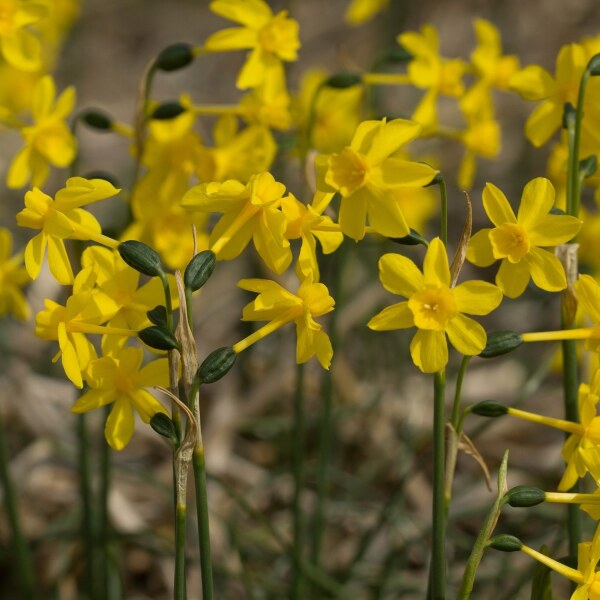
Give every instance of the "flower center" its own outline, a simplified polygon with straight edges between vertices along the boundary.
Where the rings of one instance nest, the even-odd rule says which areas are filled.
[[[518,224],[509,223],[505,223],[499,227],[492,229],[489,234],[489,238],[492,245],[494,257],[497,259],[506,258],[512,263],[517,263],[529,252],[530,246],[529,236],[526,229]]]
[[[297,38],[297,24],[291,19],[286,18],[286,11],[282,11],[271,19],[258,33],[258,40],[263,49],[269,53],[277,55],[284,60],[293,60],[293,56],[298,48],[299,44]]]
[[[600,573],[595,573],[591,584],[588,591],[589,600],[600,600]]]
[[[457,310],[455,301],[451,290],[446,287],[427,286],[422,290],[414,294],[408,301],[409,308],[413,314],[415,325],[420,329],[440,331],[444,331],[448,322],[457,315]]]
[[[341,153],[332,155],[329,160],[329,167],[325,179],[326,183],[339,190],[341,194],[345,197],[351,194],[365,184],[368,178],[369,172],[369,164],[365,156],[353,150],[349,147],[345,147]]]

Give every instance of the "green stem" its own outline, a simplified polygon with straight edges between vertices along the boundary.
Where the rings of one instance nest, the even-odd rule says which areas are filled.
[[[185,553],[185,539],[186,517],[186,505],[177,504],[176,509],[175,538],[175,567],[174,590],[174,600],[186,600]]]
[[[107,598],[110,587],[109,543],[110,537],[109,498],[111,476],[111,449],[104,437],[104,432],[102,432],[101,449],[101,487],[100,510],[100,547],[101,551],[100,555],[101,559],[101,585],[103,592],[102,596]],[[105,417],[107,419],[113,405],[105,407]]]
[[[440,237],[446,247],[448,243],[448,211],[447,192],[446,185],[445,181],[443,177],[440,172],[440,179],[439,184],[441,205],[440,224]]]
[[[84,586],[89,600],[96,600],[96,554],[94,529],[94,519],[92,507],[92,491],[90,461],[90,444],[85,413],[77,416],[78,455],[79,459],[80,491],[82,506],[82,523],[84,550]]]
[[[193,454],[193,465],[196,494],[196,504],[198,524],[199,544],[201,567],[202,580],[203,600],[213,600],[213,584],[210,533],[207,490],[206,473],[204,451],[201,434],[198,435],[200,443],[196,445]]]
[[[432,556],[430,570],[431,594],[432,600],[443,600],[445,596],[445,501],[444,497],[445,477],[445,374],[443,370],[434,374],[434,404],[433,427],[433,494],[432,517]]]
[[[22,531],[19,516],[17,496],[9,469],[9,461],[6,437],[3,421],[0,417],[0,481],[3,491],[3,500],[13,540],[13,551],[17,567],[17,574],[22,596],[25,600],[34,600],[36,596],[35,576],[30,553],[27,541]]]
[[[139,93],[136,104],[135,127],[134,125],[135,137],[135,158],[132,183],[130,187],[132,197],[140,175],[141,165],[145,144],[145,139],[146,117],[150,92],[156,71],[154,58],[146,67],[142,76]]]
[[[293,462],[294,493],[293,502],[293,546],[297,555],[302,556],[304,544],[304,522],[302,506],[302,499],[304,472],[305,427],[304,410],[304,365],[300,363],[297,367],[296,390],[294,400]],[[296,563],[294,554],[291,561],[295,566],[293,573],[291,599],[298,600],[302,598],[303,579],[301,570]]]
[[[489,540],[493,532],[505,502],[506,480],[507,472],[508,450],[505,451],[498,475],[498,493],[495,501],[486,518],[474,545],[466,566],[458,595],[456,600],[468,600],[472,592],[475,579],[476,572],[485,551],[487,541]]]

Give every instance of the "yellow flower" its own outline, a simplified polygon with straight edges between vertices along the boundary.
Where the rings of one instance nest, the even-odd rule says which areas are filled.
[[[34,71],[40,69],[42,62],[42,51],[41,44],[37,36],[30,31],[29,27],[37,23],[45,17],[48,11],[47,3],[39,1],[7,0],[0,0],[0,13],[2,17],[0,24],[0,51],[4,59],[15,68],[25,71]]]
[[[480,324],[463,314],[486,315],[496,308],[502,300],[502,293],[496,286],[482,281],[468,281],[450,288],[451,281],[447,255],[443,242],[436,237],[429,245],[424,261],[423,272],[408,258],[395,254],[386,254],[379,260],[379,276],[385,290],[409,299],[388,307],[369,320],[368,327],[377,331],[383,331],[417,327],[417,332],[411,341],[410,350],[413,361],[420,370],[427,373],[437,372],[444,368],[448,361],[447,335],[452,345],[461,353],[468,356],[479,354],[485,346],[487,338],[485,331]]]
[[[352,0],[345,13],[344,20],[351,25],[360,25],[365,23],[372,19],[377,14],[385,9],[389,6],[390,0]]]
[[[392,157],[403,145],[417,137],[421,129],[419,124],[399,118],[389,122],[383,121],[365,121],[359,125],[350,145],[337,154],[318,156],[316,160],[317,172],[317,190],[324,192],[339,192],[342,196],[339,214],[339,222],[343,233],[356,240],[364,238],[367,217],[371,226],[376,232],[389,237],[401,237],[409,234],[409,228],[399,204],[395,199],[395,189],[406,187],[420,187],[430,183],[437,171],[427,165]]]
[[[25,249],[25,266],[31,278],[35,279],[39,274],[47,247],[50,270],[59,283],[66,285],[73,283],[73,273],[63,240],[68,239],[91,240],[115,248],[119,243],[101,234],[101,227],[93,215],[80,207],[87,204],[111,197],[120,191],[107,181],[100,179],[88,180],[77,176],[67,180],[66,187],[58,191],[54,200],[36,188],[25,195],[25,208],[17,214],[17,224],[22,227],[42,230],[39,234],[30,240]]]
[[[293,321],[296,325],[297,340],[296,349],[296,363],[303,364],[315,355],[324,369],[329,369],[333,353],[330,339],[314,319],[333,310],[335,301],[329,294],[327,287],[321,283],[313,283],[310,277],[302,282],[295,295],[275,282],[262,279],[243,279],[237,285],[243,289],[258,293],[256,299],[244,308],[242,321],[269,321],[269,323],[233,346],[234,352],[239,353],[281,327]]]
[[[566,279],[563,267],[557,257],[541,247],[554,246],[567,242],[575,236],[581,227],[581,221],[571,216],[548,214],[554,203],[554,189],[550,181],[544,178],[536,178],[527,183],[523,191],[520,207],[516,217],[503,191],[488,182],[483,192],[483,204],[486,212],[495,227],[490,229],[482,229],[471,238],[467,253],[467,260],[479,266],[488,266],[498,259],[502,260],[495,282],[509,298],[515,298],[522,294],[531,277],[538,287],[547,291],[560,291],[566,287]]]
[[[282,210],[287,220],[286,239],[301,239],[301,246],[296,267],[296,275],[302,280],[310,276],[314,282],[319,281],[320,273],[316,253],[316,240],[319,240],[324,254],[329,254],[335,251],[343,241],[343,234],[337,230],[338,226],[328,217],[321,214],[328,204],[331,195],[316,192],[312,205],[305,205],[291,194],[282,199]]]
[[[21,253],[11,256],[12,248],[12,235],[8,229],[1,227],[0,230],[0,316],[11,314],[20,319],[28,319],[31,311],[21,288],[29,282],[30,278],[23,266],[23,254]]]
[[[246,185],[234,180],[229,180],[222,183],[214,182],[193,187],[186,193],[181,202],[182,206],[191,211],[212,212],[224,213],[215,226],[210,236],[209,246],[220,260],[231,260],[239,256],[252,239],[258,253],[270,270],[280,274],[291,264],[292,256],[288,240],[284,237],[287,225],[285,216],[280,209],[282,197],[285,192],[285,186],[275,180],[270,173],[264,172],[253,176]]]
[[[75,413],[84,413],[114,403],[106,422],[105,431],[106,440],[113,449],[121,450],[129,443],[134,431],[134,409],[146,424],[158,412],[168,414],[162,404],[144,388],[158,386],[167,386],[169,381],[168,359],[162,358],[152,361],[141,368],[143,357],[143,349],[130,347],[120,348],[116,347],[109,355],[90,361],[85,372],[86,381],[90,389],[79,398],[70,410]]]
[[[242,27],[226,29],[211,35],[205,42],[205,49],[211,51],[224,51],[244,49],[252,49],[237,79],[237,86],[240,90],[260,86],[270,74],[278,68],[280,61],[295,61],[300,43],[298,37],[298,22],[287,17],[287,11],[281,11],[274,15],[268,4],[262,0],[214,0],[210,5],[210,9],[217,14],[233,21],[240,23]]]
[[[30,126],[23,126],[21,130],[25,145],[15,156],[9,169],[7,183],[10,188],[21,188],[31,179],[31,186],[41,187],[46,182],[51,165],[61,168],[67,167],[75,159],[77,144],[65,120],[73,109],[75,101],[75,91],[73,87],[68,88],[55,100],[56,93],[54,81],[51,76],[45,76],[39,80],[34,89],[32,103],[32,113],[34,124]]]
[[[408,67],[408,75],[411,82],[418,88],[428,90],[416,109],[412,116],[413,120],[423,125],[426,133],[433,132],[437,126],[437,98],[440,94],[455,97],[461,96],[464,92],[462,77],[467,67],[466,63],[459,59],[445,59],[439,55],[439,37],[434,27],[430,25],[424,25],[419,32],[408,32],[401,34],[397,37],[398,43],[411,53],[413,57]]]
[[[594,329],[596,333],[600,327],[600,285],[594,278],[589,275],[581,274],[573,286],[578,302],[578,307],[585,315],[589,316],[594,325]],[[597,335],[591,335],[586,341],[586,348],[596,352],[600,351],[600,340]]]
[[[476,117],[468,118],[468,124],[467,128],[460,136],[460,140],[464,145],[467,150],[459,167],[458,184],[461,189],[470,189],[473,185],[476,169],[476,157],[479,156],[488,159],[494,158],[500,151],[500,128],[498,122],[491,116]]]
[[[580,80],[589,58],[584,48],[578,44],[571,44],[562,47],[556,61],[556,73],[554,77],[543,68],[536,65],[529,66],[514,74],[510,81],[510,88],[520,94],[523,99],[531,101],[541,102],[533,111],[526,122],[525,131],[527,137],[536,148],[542,145],[561,127],[564,105],[568,102],[576,107]],[[593,110],[600,84],[594,77],[590,79],[584,105],[584,113],[598,113]],[[587,130],[597,128],[597,119],[591,123],[589,118],[584,120],[583,134],[584,138]]]

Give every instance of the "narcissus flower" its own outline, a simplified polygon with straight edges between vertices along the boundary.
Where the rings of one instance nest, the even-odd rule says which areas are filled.
[[[29,319],[30,309],[21,288],[31,280],[23,265],[23,253],[12,255],[12,236],[9,230],[5,228],[0,228],[0,317],[8,314],[20,319]]]
[[[47,180],[51,165],[61,168],[67,167],[74,160],[76,153],[76,141],[65,120],[73,109],[75,101],[75,88],[69,87],[55,100],[56,90],[52,77],[46,76],[37,82],[33,94],[32,105],[33,125],[21,127],[21,134],[26,144],[15,156],[9,169],[7,183],[10,188],[21,188],[31,179],[31,186],[42,187]]]
[[[186,193],[181,202],[182,206],[191,211],[212,212],[220,212],[224,214],[215,226],[210,236],[209,246],[221,260],[231,260],[239,256],[252,239],[257,251],[269,269],[276,273],[281,273],[291,264],[292,256],[288,241],[285,237],[287,222],[280,208],[285,189],[284,185],[276,181],[270,173],[264,172],[253,176],[246,185],[234,180],[229,180],[222,183],[214,182],[193,187]]]
[[[466,258],[478,266],[489,266],[496,260],[502,260],[495,282],[509,298],[515,298],[522,294],[531,277],[538,287],[547,291],[561,291],[567,284],[563,266],[555,255],[542,248],[565,243],[574,237],[581,227],[581,221],[572,216],[549,214],[554,204],[555,194],[552,184],[546,178],[536,178],[527,183],[523,191],[520,206],[516,217],[503,191],[488,182],[483,192],[483,204],[486,212],[495,227],[490,229],[482,229],[471,238]]]
[[[345,13],[344,20],[349,24],[357,26],[367,22],[380,12],[387,8],[389,5],[390,0],[352,0]]]
[[[227,19],[240,23],[242,27],[231,28],[220,31],[210,36],[203,45],[205,49],[211,51],[226,51],[244,49],[252,49],[237,79],[237,88],[242,89],[254,88],[262,84],[272,71],[280,66],[280,61],[295,61],[300,44],[298,36],[299,24],[293,19],[289,19],[285,10],[274,15],[268,4],[262,0],[215,0],[209,5],[212,11]]]
[[[116,450],[121,450],[129,443],[134,431],[134,410],[138,413],[144,422],[148,423],[153,416],[160,412],[168,414],[162,404],[144,388],[159,386],[168,386],[169,378],[168,360],[164,357],[154,360],[141,367],[143,356],[143,348],[117,347],[107,355],[91,361],[87,367],[85,374],[86,381],[90,389],[79,398],[70,410],[75,413],[84,413],[114,403],[106,422],[105,437],[110,446]]]
[[[101,226],[93,215],[80,207],[113,196],[120,191],[107,181],[100,179],[88,180],[77,176],[67,180],[66,187],[58,191],[54,200],[36,188],[25,195],[25,208],[17,214],[17,224],[22,227],[41,230],[39,234],[30,240],[25,249],[25,267],[33,280],[38,277],[47,248],[50,270],[59,283],[66,285],[73,283],[73,273],[64,243],[64,239],[90,240],[114,248],[118,247],[118,242],[101,234]]]
[[[273,281],[261,279],[243,279],[237,285],[245,290],[258,293],[256,299],[244,308],[242,321],[270,321],[268,323],[243,340],[233,345],[234,352],[238,353],[290,322],[295,322],[297,335],[296,354],[296,363],[301,364],[306,362],[315,355],[323,368],[329,369],[333,353],[331,343],[328,336],[314,319],[333,310],[335,301],[329,294],[327,287],[321,283],[315,283],[309,278],[302,282],[295,295]]]
[[[437,237],[429,245],[424,261],[423,272],[409,258],[396,254],[386,254],[379,260],[379,275],[385,290],[409,299],[386,308],[369,321],[368,327],[377,331],[383,331],[408,328],[416,326],[418,330],[411,342],[410,350],[413,361],[420,370],[427,373],[437,372],[444,368],[448,361],[447,335],[452,345],[461,353],[468,356],[479,354],[485,346],[487,338],[485,331],[481,325],[463,314],[486,315],[496,308],[502,300],[502,293],[496,286],[482,281],[467,281],[452,288],[447,254],[443,242]]]
[[[339,215],[339,223],[343,233],[356,240],[364,238],[367,219],[374,230],[384,236],[401,237],[409,234],[409,228],[399,204],[395,198],[395,190],[406,187],[421,187],[431,182],[437,171],[428,165],[392,157],[403,145],[417,137],[422,127],[412,121],[397,119],[389,122],[383,121],[365,121],[359,125],[350,145],[337,154],[318,156],[316,160],[317,174],[317,190],[324,192],[339,192],[342,197]]]

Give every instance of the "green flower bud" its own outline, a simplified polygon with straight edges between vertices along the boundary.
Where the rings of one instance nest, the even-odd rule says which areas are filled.
[[[487,334],[487,342],[484,350],[478,355],[483,358],[491,358],[503,355],[513,351],[520,346],[523,342],[522,338],[520,334],[512,331],[500,331]]]
[[[471,407],[470,408],[470,412],[479,416],[490,417],[494,418],[508,414],[508,407],[498,402],[489,400],[487,401],[483,401]]]
[[[592,76],[596,76],[600,75],[600,54],[595,54],[589,61],[587,65],[586,69]]]
[[[200,366],[198,372],[198,376],[201,383],[212,383],[222,378],[232,367],[236,360],[237,356],[236,352],[230,347],[224,347],[216,350],[209,354]]]
[[[506,552],[511,552],[520,551],[523,545],[521,541],[514,536],[503,534],[492,537],[487,543],[487,546],[491,547],[498,550]]]
[[[421,244],[426,247],[428,246],[428,242],[420,233],[415,230],[411,228],[409,234],[403,237],[399,238],[387,238],[394,242],[403,245],[412,246]]]
[[[101,131],[111,131],[113,122],[110,116],[104,112],[98,109],[89,109],[81,114],[80,118],[85,124],[94,129]]]
[[[509,505],[513,507],[528,507],[535,506],[544,502],[545,500],[545,492],[541,489],[533,486],[523,485],[519,485],[508,491],[505,497]]]
[[[179,443],[177,432],[174,422],[164,413],[158,412],[150,419],[150,424],[153,430],[163,437],[167,438],[170,443],[173,447],[177,447]]]
[[[159,105],[154,111],[151,116],[152,119],[159,120],[166,120],[173,119],[185,112],[186,110],[182,105],[177,102],[169,102]]]
[[[171,350],[175,349],[180,350],[181,348],[180,344],[174,334],[167,329],[157,325],[153,325],[138,332],[138,336],[141,341],[152,348],[163,350]]]
[[[361,75],[357,73],[347,72],[342,72],[333,75],[326,79],[323,85],[329,87],[339,89],[345,89],[357,85],[361,84],[362,80]]]
[[[443,174],[439,171],[438,171],[434,177],[429,183],[422,187],[428,187],[441,184],[444,180]],[[423,163],[426,164],[428,163]]]
[[[564,106],[562,124],[563,129],[568,129],[574,127],[576,119],[577,112],[575,108],[571,103],[567,102]]]
[[[193,291],[196,291],[202,287],[211,276],[215,267],[216,261],[216,254],[210,250],[205,250],[195,255],[185,269],[184,278],[185,287],[189,288]]]
[[[147,245],[142,242],[133,240],[129,240],[119,244],[118,251],[125,262],[130,266],[136,270],[151,277],[164,275],[164,272],[160,257],[157,252]]]
[[[194,59],[193,48],[190,44],[182,43],[176,43],[167,47],[160,52],[154,63],[154,67],[162,71],[168,72],[180,69],[191,63]]]
[[[582,180],[583,179],[590,177],[596,173],[598,164],[596,155],[591,155],[579,161],[579,174]]]
[[[159,305],[154,308],[146,313],[149,320],[155,325],[162,327],[166,329],[167,327],[167,317],[166,306]]]
[[[408,62],[413,59],[413,56],[407,49],[400,45],[396,45],[388,52],[383,56],[379,62],[379,64],[383,64],[387,63],[394,64],[402,64]]]

